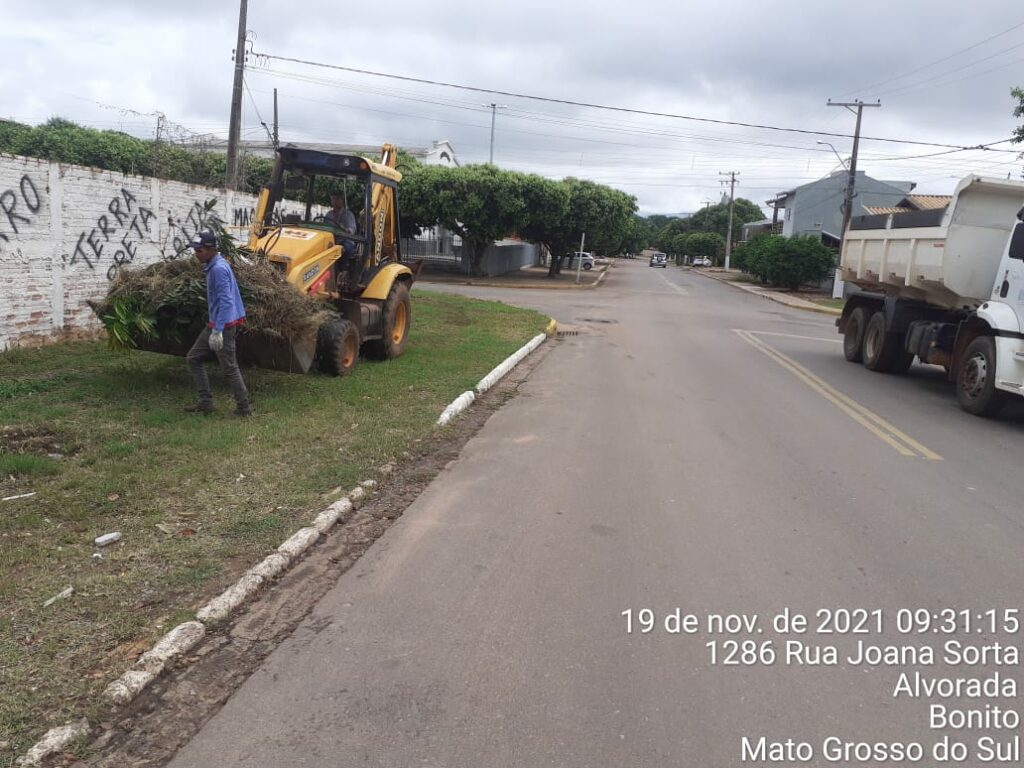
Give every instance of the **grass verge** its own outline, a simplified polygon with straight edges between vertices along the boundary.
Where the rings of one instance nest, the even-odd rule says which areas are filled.
[[[226,382],[210,367],[219,410],[210,418],[181,413],[195,397],[183,360],[140,352],[127,359],[108,351],[103,343],[74,343],[0,353],[0,498],[36,494],[0,503],[0,755],[22,753],[48,728],[92,712],[101,689],[154,641],[314,516],[324,505],[429,434],[444,406],[547,325],[547,317],[498,303],[414,291],[414,322],[405,356],[386,363],[362,361],[346,379],[249,369],[244,372],[258,414],[251,420],[233,420]],[[92,544],[97,535],[120,530],[122,541],[101,550]],[[43,605],[68,587],[73,595]]]
[[[844,298],[816,298],[811,300],[823,306],[834,309],[843,309],[846,301]]]

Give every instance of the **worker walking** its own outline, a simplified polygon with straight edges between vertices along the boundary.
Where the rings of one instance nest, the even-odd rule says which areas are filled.
[[[236,279],[230,265],[217,251],[217,239],[211,231],[198,232],[190,244],[197,259],[202,263],[206,277],[209,320],[207,328],[201,332],[187,355],[187,362],[198,391],[198,403],[185,409],[190,412],[209,414],[213,412],[213,400],[205,367],[207,361],[218,359],[232,389],[236,405],[234,416],[246,417],[252,414],[248,393],[236,359],[236,343],[239,326],[244,323],[245,311]]]

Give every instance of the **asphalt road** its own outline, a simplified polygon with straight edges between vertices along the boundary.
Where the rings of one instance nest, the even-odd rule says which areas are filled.
[[[567,292],[456,289],[542,309],[580,334],[561,339],[523,387],[317,607],[313,613],[174,760],[176,768],[218,766],[615,766],[722,766],[802,763],[744,758],[742,738],[808,742],[814,755],[802,765],[868,765],[882,762],[826,759],[826,741],[920,741],[927,755],[944,733],[969,744],[975,766],[978,736],[1012,737],[1020,731],[930,729],[930,705],[1016,708],[1019,699],[952,699],[893,696],[901,671],[933,677],[1015,676],[1018,665],[947,666],[941,657],[945,642],[1015,645],[1017,635],[993,633],[978,613],[1019,607],[1024,535],[1017,453],[1024,430],[1024,408],[1014,405],[1000,422],[963,415],[937,369],[915,365],[905,378],[874,374],[843,360],[833,318],[789,309],[685,271],[626,262],[597,290]],[[934,664],[893,666],[845,663],[858,643],[934,649]],[[898,633],[899,609],[925,609],[922,620],[946,608],[971,609],[971,634],[944,634],[938,619],[919,633]],[[876,613],[863,625],[821,624],[819,609],[882,610],[882,634],[875,632]],[[756,617],[754,629],[733,634],[709,625],[709,614]],[[786,641],[837,649],[838,663],[815,665],[810,651],[786,655]],[[772,619],[787,609],[810,618],[805,634],[776,632]],[[662,623],[676,608],[695,617],[697,632],[668,633]],[[736,657],[753,663],[730,664],[730,640],[753,643]],[[641,633],[641,609],[654,610],[657,629]],[[634,611],[634,633],[628,633],[624,611]]]

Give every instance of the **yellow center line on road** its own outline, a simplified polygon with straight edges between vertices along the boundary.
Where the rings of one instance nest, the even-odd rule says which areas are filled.
[[[747,331],[750,333],[757,336],[765,335],[798,339],[818,341],[839,344],[843,343],[843,339],[828,338],[784,333],[767,331]]]
[[[904,456],[913,457],[919,456],[929,460],[942,460],[941,456],[907,435],[889,422],[834,388],[788,356],[772,347],[749,331],[738,329],[732,329],[738,336],[765,354],[836,406],[852,419],[867,429]]]

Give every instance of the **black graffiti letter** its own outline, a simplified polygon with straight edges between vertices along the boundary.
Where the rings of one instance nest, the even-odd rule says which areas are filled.
[[[17,198],[15,194],[12,190],[6,190],[0,197],[0,208],[6,215],[9,223],[15,234],[20,233],[14,219],[20,220],[26,224],[30,222],[28,218],[19,214],[14,213],[17,203]]]
[[[95,268],[82,246],[83,241],[86,236],[85,232],[81,233],[70,261],[72,265],[80,258],[86,262],[90,269]]]
[[[127,215],[121,212],[121,200],[116,197],[111,200],[107,210],[117,219],[119,226],[123,226]]]
[[[128,190],[123,188],[122,191],[122,195],[126,203],[127,212],[131,212],[132,205],[136,200],[135,196],[131,194]]]
[[[110,233],[114,232],[114,228],[110,227],[107,217],[105,215],[101,215],[97,221],[97,225],[105,240],[109,242],[110,238]]]
[[[41,201],[37,190],[31,178],[26,173],[22,178],[19,186],[24,200],[27,206],[32,213],[36,213],[40,210]],[[34,202],[30,201],[29,190],[32,192],[31,196]]]

